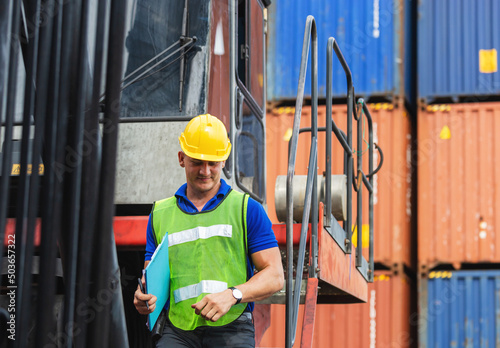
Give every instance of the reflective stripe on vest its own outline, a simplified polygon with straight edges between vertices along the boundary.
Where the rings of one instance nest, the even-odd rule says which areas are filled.
[[[217,281],[213,280],[204,280],[199,283],[180,288],[173,291],[175,303],[189,299],[198,297],[201,293],[214,293],[223,291],[227,289],[228,287],[226,282]]]
[[[187,230],[171,234],[168,235],[168,242],[169,247],[188,242],[194,241],[200,239],[206,239],[217,236],[222,237],[232,237],[232,225],[214,225],[212,226],[204,227],[202,226]]]

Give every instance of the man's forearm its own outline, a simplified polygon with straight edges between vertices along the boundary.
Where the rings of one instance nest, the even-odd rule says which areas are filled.
[[[253,254],[252,255],[252,259],[258,271],[253,277],[249,279],[246,283],[236,286],[243,294],[242,302],[252,302],[262,300],[272,295],[283,288],[284,280],[283,268],[281,260],[281,255],[278,248],[272,248]]]
[[[253,302],[263,300],[269,297],[275,293],[283,288],[283,272],[279,273],[274,270],[270,270],[265,269],[257,273],[247,282],[241,285],[236,287],[242,291],[243,295],[242,302]]]

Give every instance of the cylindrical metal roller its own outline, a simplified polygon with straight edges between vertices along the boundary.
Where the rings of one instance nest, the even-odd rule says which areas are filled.
[[[347,196],[346,179],[345,175],[332,175],[332,213],[336,219],[340,221],[345,220],[347,208]],[[306,175],[295,175],[293,181],[293,200],[294,204],[293,213],[293,220],[297,222],[302,222],[302,217],[304,208],[307,177]],[[275,208],[277,217],[279,221],[284,222],[286,218],[286,176],[278,176],[276,180],[275,189]],[[318,199],[323,202],[325,202],[325,192],[324,188],[325,184],[325,177],[318,175]]]
[[[347,183],[345,175],[341,174],[342,175],[331,175],[331,200],[332,204],[331,211],[333,215],[337,221],[343,221],[347,219]],[[326,178],[323,178],[322,187],[322,191],[321,200],[324,204],[326,200],[324,191]]]
[[[295,175],[293,179],[293,200],[294,204],[293,211],[293,220],[297,222],[302,222],[302,216],[304,208],[307,177],[306,175]],[[278,220],[282,222],[286,221],[286,194],[287,178],[285,174],[284,176],[278,176],[276,180],[275,189],[275,208]],[[320,197],[321,191],[321,184],[322,176],[318,176],[318,198]]]

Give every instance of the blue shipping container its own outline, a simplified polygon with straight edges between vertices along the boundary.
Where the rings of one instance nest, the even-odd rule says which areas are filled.
[[[421,278],[419,296],[419,348],[429,347],[500,347],[500,271],[494,271],[450,271],[430,272],[428,278]]]
[[[453,0],[420,0],[418,10],[418,93],[423,102],[431,102],[438,97],[451,97],[456,99],[460,97],[474,97],[480,102],[480,96],[488,96],[500,93],[500,73],[498,69],[498,51],[500,51],[500,0]]]
[[[269,9],[268,40],[268,100],[276,101],[296,98],[302,47],[306,20],[308,15],[314,16],[316,22],[318,37],[318,89],[320,97],[326,97],[326,51],[328,37],[335,37],[351,70],[356,95],[367,98],[371,96],[384,96],[390,98],[405,95],[405,83],[408,96],[411,81],[409,77],[412,55],[410,51],[411,43],[409,39],[411,34],[411,0],[364,0],[342,1],[323,0],[317,1],[275,0]],[[346,96],[347,85],[343,69],[334,56],[333,87],[333,96],[342,97]],[[310,68],[310,54],[305,89],[306,97],[311,95]]]

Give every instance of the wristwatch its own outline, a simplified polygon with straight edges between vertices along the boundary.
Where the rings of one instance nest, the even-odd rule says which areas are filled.
[[[230,287],[228,288],[232,290],[232,294],[233,296],[236,300],[236,304],[239,304],[241,302],[242,298],[242,292],[238,289],[234,287]]]

